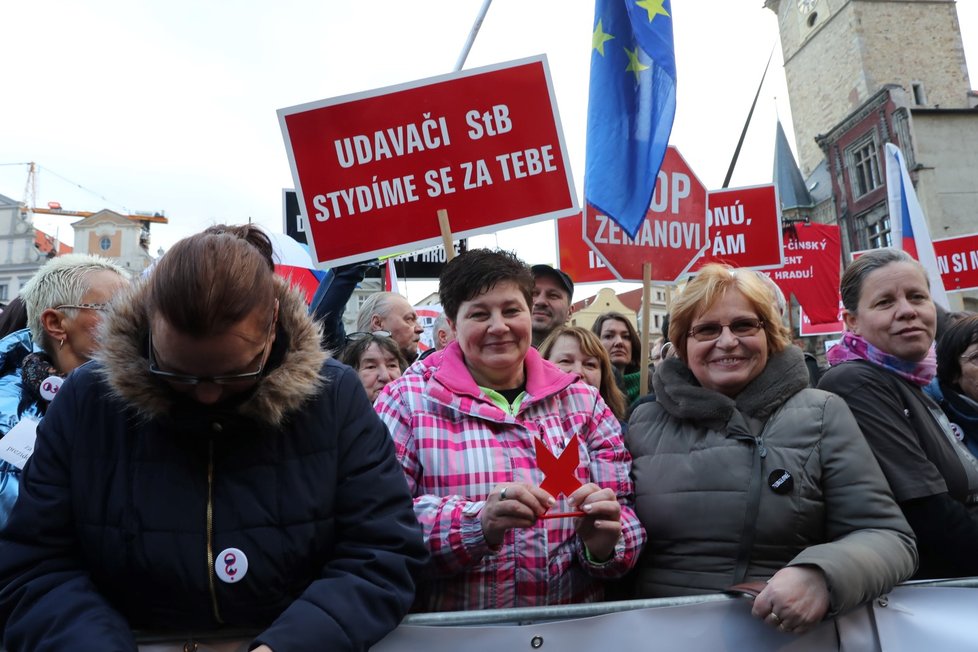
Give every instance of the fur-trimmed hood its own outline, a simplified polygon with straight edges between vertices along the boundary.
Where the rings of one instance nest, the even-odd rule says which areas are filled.
[[[254,391],[234,408],[241,416],[273,426],[281,425],[288,415],[317,393],[322,386],[321,368],[329,355],[320,348],[320,327],[311,320],[301,293],[289,287],[285,280],[276,278],[279,302],[278,336],[272,351],[286,348],[262,377]],[[176,402],[176,395],[164,383],[149,373],[147,350],[149,323],[145,305],[149,284],[141,281],[116,300],[100,326],[101,347],[93,358],[101,364],[97,371],[110,387],[113,395],[133,409],[144,419],[154,419],[170,414]],[[268,362],[276,357],[273,352]]]

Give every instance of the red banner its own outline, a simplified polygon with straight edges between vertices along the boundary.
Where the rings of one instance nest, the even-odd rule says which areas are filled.
[[[813,336],[841,334],[845,329],[845,325],[843,319],[843,313],[844,307],[840,299],[837,317],[837,321],[820,324],[813,324],[803,308],[799,308],[799,320],[798,324],[799,336],[804,337]]]
[[[946,291],[966,290],[978,288],[978,233],[932,241],[938,265]]]
[[[784,264],[782,268],[768,272],[770,276],[788,298],[792,293],[813,324],[835,323],[838,317],[841,247],[839,226],[812,223],[807,224],[795,224],[785,229],[784,244]]]

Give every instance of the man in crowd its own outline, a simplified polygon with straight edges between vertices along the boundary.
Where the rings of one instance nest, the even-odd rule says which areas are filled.
[[[412,362],[417,358],[420,336],[424,329],[419,322],[417,314],[409,302],[401,295],[389,292],[378,292],[369,296],[362,306],[357,316],[357,330],[365,332],[387,331],[398,346],[407,361]]]
[[[443,349],[451,342],[455,340],[455,335],[444,312],[441,312],[438,316],[431,327],[433,346],[421,354],[420,359],[424,359],[435,352]]]
[[[454,341],[455,336],[448,321],[447,317],[443,311],[437,317],[432,327],[432,337],[434,345],[434,350],[440,350],[445,348],[450,342]]]
[[[532,346],[537,347],[556,327],[566,324],[569,314],[574,288],[573,280],[564,272],[543,263],[531,267],[535,280],[535,285],[532,296]]]

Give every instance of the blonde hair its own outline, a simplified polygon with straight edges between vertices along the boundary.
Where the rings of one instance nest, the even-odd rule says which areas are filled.
[[[46,310],[64,304],[78,304],[90,289],[90,278],[92,274],[104,271],[114,272],[125,280],[129,281],[129,273],[123,268],[108,259],[93,255],[81,254],[66,254],[52,259],[39,269],[24,286],[20,293],[26,307],[28,325],[33,341],[50,353],[53,349],[41,321],[41,314]],[[65,307],[64,312],[76,315],[77,309]]]
[[[616,384],[613,370],[608,353],[596,335],[591,331],[582,327],[565,325],[555,328],[540,345],[538,352],[544,359],[548,359],[558,339],[562,336],[567,336],[577,340],[583,355],[598,358],[601,371],[601,377],[599,393],[614,415],[620,420],[624,419],[627,407],[625,396]]]
[[[702,267],[693,279],[688,282],[680,295],[673,301],[670,313],[669,337],[679,358],[686,362],[686,345],[689,331],[696,317],[711,308],[716,301],[731,289],[743,295],[762,322],[770,353],[777,353],[788,347],[791,342],[790,333],[782,322],[777,298],[767,283],[759,278],[758,274],[752,270],[734,268],[727,265],[713,263]]]

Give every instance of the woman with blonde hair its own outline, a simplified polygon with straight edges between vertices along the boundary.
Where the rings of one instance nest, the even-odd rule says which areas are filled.
[[[65,377],[77,367],[89,360],[97,347],[96,331],[114,296],[128,285],[129,275],[124,269],[107,259],[84,254],[69,254],[51,259],[27,281],[15,301],[23,306],[26,328],[13,331],[0,340],[0,437],[19,425],[32,428],[44,416]],[[0,526],[5,524],[18,495],[20,470],[7,462],[0,462]]]
[[[912,573],[917,560],[912,535],[850,411],[840,397],[808,387],[808,374],[802,352],[790,342],[769,287],[753,272],[715,264],[703,267],[672,305],[669,335],[677,354],[660,363],[654,378],[656,402],[642,405],[632,415],[626,442],[632,454],[636,494],[636,510],[648,533],[647,550],[636,573],[638,597],[659,597],[723,591],[734,584],[755,583],[759,591],[751,609],[754,616],[783,631],[802,633],[821,621],[880,595]]]
[[[601,342],[592,331],[577,326],[558,326],[541,344],[538,351],[542,357],[568,373],[575,373],[586,383],[598,389],[601,396],[620,422],[624,422],[626,409],[625,396],[616,384],[612,366],[607,352]]]

